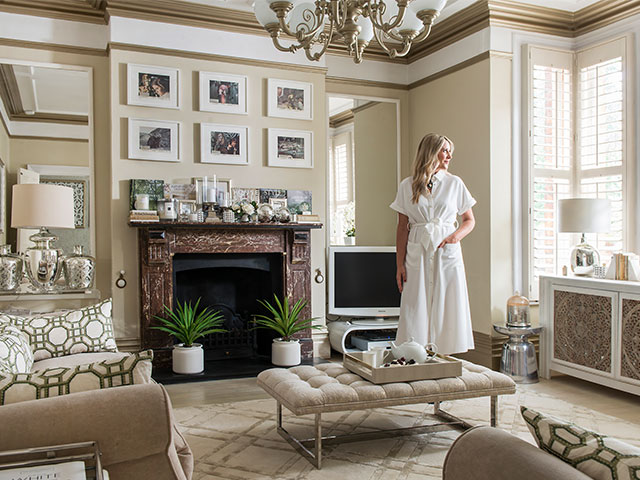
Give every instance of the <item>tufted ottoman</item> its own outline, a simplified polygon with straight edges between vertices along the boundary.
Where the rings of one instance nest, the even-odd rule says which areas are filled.
[[[321,469],[322,453],[322,444],[367,440],[395,435],[403,435],[456,428],[467,429],[473,427],[466,422],[445,412],[439,408],[441,401],[487,396],[491,396],[491,425],[496,426],[497,395],[516,393],[516,385],[510,377],[475,364],[463,361],[461,377],[448,378],[376,385],[351,372],[338,363],[329,363],[312,366],[300,366],[287,369],[274,368],[261,372],[257,378],[257,384],[277,400],[277,430],[288,442],[317,467]],[[328,437],[322,437],[321,424],[321,413],[397,406],[418,403],[434,403],[434,415],[447,421],[442,423],[398,429]],[[315,414],[315,437],[309,440],[298,440],[288,433],[282,426],[282,405],[296,415]],[[314,443],[314,451],[308,449]]]

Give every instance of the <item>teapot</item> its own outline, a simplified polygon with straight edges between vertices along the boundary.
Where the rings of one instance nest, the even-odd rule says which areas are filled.
[[[418,363],[424,363],[433,358],[437,352],[437,347],[434,343],[430,343],[424,346],[414,341],[413,337],[410,337],[409,341],[397,346],[394,341],[390,343],[392,353],[397,360],[403,357],[407,360],[413,359]],[[432,353],[428,353],[427,349],[431,350]]]

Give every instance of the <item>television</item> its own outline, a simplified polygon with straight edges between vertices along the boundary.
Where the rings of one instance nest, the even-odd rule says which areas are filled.
[[[396,277],[396,250],[394,246],[337,246],[329,248],[328,293],[329,300],[328,309],[329,314],[354,317],[375,317],[379,318],[400,316],[400,293],[397,288]]]

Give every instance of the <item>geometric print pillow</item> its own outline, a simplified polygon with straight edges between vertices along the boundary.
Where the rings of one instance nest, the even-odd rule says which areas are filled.
[[[610,437],[584,429],[572,423],[551,416],[547,416],[525,407],[521,407],[521,413],[530,431],[540,448],[568,463],[580,471],[597,480],[615,480],[619,479],[640,480],[640,449]]]
[[[17,327],[11,324],[0,322],[0,372],[13,373],[26,373],[30,372],[34,362],[32,353],[27,336]]]
[[[28,335],[35,361],[78,353],[92,352],[117,351],[111,317],[112,309],[112,299],[107,299],[98,304],[70,311],[59,315],[39,314],[34,316],[24,317],[5,315],[8,320]]]
[[[153,351],[148,350],[137,353],[130,354],[121,359],[109,360],[70,367],[53,367],[35,372],[11,374],[0,372],[0,405],[24,401],[57,396],[84,391],[127,385],[153,383],[151,378]]]

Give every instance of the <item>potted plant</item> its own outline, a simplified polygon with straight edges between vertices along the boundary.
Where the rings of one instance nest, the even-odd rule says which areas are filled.
[[[352,227],[345,232],[345,245],[355,245],[355,227]]]
[[[355,202],[352,201],[347,204],[343,211],[343,218],[344,240],[344,245],[355,245],[355,239],[356,233],[355,226]]]
[[[218,311],[211,311],[207,308],[202,309],[198,312],[200,297],[193,306],[190,302],[181,303],[176,300],[176,307],[173,311],[165,305],[163,306],[167,317],[153,316],[163,324],[152,328],[169,333],[180,342],[173,346],[172,363],[172,368],[175,373],[184,374],[190,374],[201,373],[204,369],[204,352],[201,344],[194,342],[198,339],[208,334],[226,332],[226,329],[219,328],[224,321],[223,315]]]
[[[321,328],[321,326],[312,324],[317,318],[302,319],[300,316],[301,312],[307,304],[306,300],[300,299],[291,306],[289,300],[286,296],[281,302],[274,293],[275,304],[273,305],[265,300],[258,300],[259,303],[268,310],[269,315],[255,315],[254,322],[257,328],[261,328],[274,330],[280,337],[274,339],[272,345],[272,364],[280,366],[292,366],[300,364],[301,358],[300,352],[301,348],[299,340],[293,337],[294,334],[308,328],[315,329]]]

